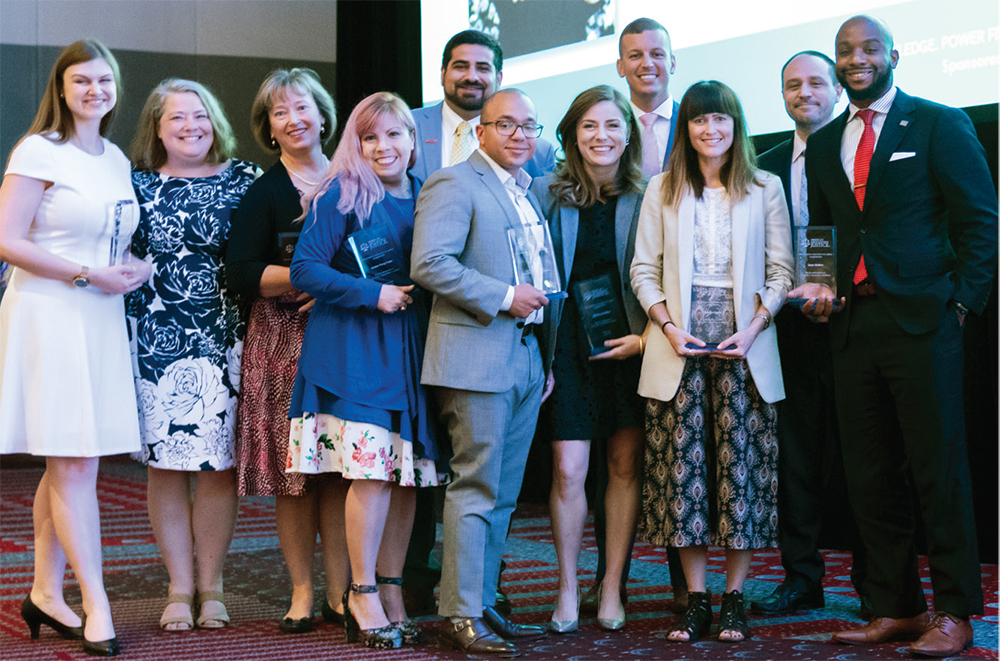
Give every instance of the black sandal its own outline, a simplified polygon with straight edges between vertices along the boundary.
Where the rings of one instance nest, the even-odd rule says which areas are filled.
[[[378,585],[360,585],[351,583],[343,598],[345,625],[345,637],[347,643],[359,642],[372,649],[392,649],[399,648],[402,643],[402,638],[398,629],[391,624],[387,626],[369,629],[361,629],[357,620],[349,607],[349,595],[352,591],[361,594],[370,594],[378,592]]]
[[[719,642],[736,643],[747,641],[750,636],[750,629],[747,620],[743,593],[734,590],[723,594],[720,613]],[[722,632],[739,633],[739,638],[732,637],[726,638],[721,637]]]
[[[391,626],[397,628],[402,636],[403,643],[408,645],[417,644],[421,642],[423,638],[422,632],[416,624],[408,619],[396,622],[391,622]],[[402,577],[384,577],[376,573],[376,584],[381,584],[402,586]]]
[[[712,621],[711,598],[711,593],[690,591],[688,595],[688,606],[681,618],[679,624],[669,631],[667,640],[671,642],[693,642],[701,638],[709,629]],[[687,640],[669,637],[676,632],[683,632],[688,634]]]

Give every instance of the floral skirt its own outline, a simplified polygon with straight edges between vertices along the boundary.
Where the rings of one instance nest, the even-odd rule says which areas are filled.
[[[400,434],[374,424],[349,421],[330,414],[305,412],[302,417],[291,419],[286,472],[313,474],[336,472],[346,479],[371,479],[394,482],[402,486],[436,486],[440,483],[433,460],[414,457],[412,442],[400,438]]]

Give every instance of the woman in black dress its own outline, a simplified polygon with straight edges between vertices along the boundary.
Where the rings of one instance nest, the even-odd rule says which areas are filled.
[[[591,439],[607,439],[608,485],[605,507],[610,514],[606,531],[607,563],[598,604],[598,622],[603,629],[616,630],[624,627],[625,615],[620,596],[621,578],[636,522],[639,502],[638,476],[644,441],[642,401],[636,393],[647,317],[630,290],[628,275],[642,193],[641,141],[628,139],[640,132],[627,98],[604,84],[585,91],[575,99],[556,130],[566,156],[554,174],[535,181],[532,187],[550,224],[555,252],[569,297],[565,302],[556,336],[556,351],[552,371],[556,388],[541,414],[540,425],[553,441],[553,482],[550,504],[555,545],[560,568],[559,595],[550,628],[561,634],[577,629],[580,597],[577,580],[577,563],[587,509],[584,484],[588,469]],[[628,333],[593,347],[585,333],[575,286],[604,276],[621,303]]]

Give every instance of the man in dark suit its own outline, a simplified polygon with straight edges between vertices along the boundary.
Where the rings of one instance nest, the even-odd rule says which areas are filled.
[[[788,306],[775,316],[786,397],[780,404],[779,424],[779,531],[784,580],[769,597],[751,604],[753,612],[772,614],[824,607],[822,580],[826,569],[818,549],[825,502],[842,487],[842,465],[835,404],[828,324],[815,322]],[[835,77],[833,60],[818,51],[803,51],[792,56],[781,69],[782,89],[786,111],[795,124],[794,136],[760,156],[758,166],[781,177],[792,222],[793,240],[796,228],[810,225],[804,169],[808,136],[830,122],[843,89]],[[862,602],[862,618],[870,610],[861,585],[865,563],[863,550],[855,549],[851,575]],[[855,537],[853,521],[844,497],[839,507],[848,511],[835,521],[841,539]]]
[[[837,286],[844,308],[830,320],[837,405],[849,495],[869,560],[867,586],[876,618],[863,628],[834,634],[834,640],[853,645],[912,639],[911,653],[929,656],[951,656],[971,645],[974,635],[968,617],[984,611],[965,437],[962,395],[962,326],[968,311],[983,311],[997,264],[997,195],[971,121],[963,112],[908,95],[893,86],[893,71],[899,59],[888,28],[875,19],[859,15],[842,24],[836,39],[836,75],[852,102],[847,112],[810,137],[806,166],[810,223],[838,227]],[[929,616],[919,576],[914,541],[914,514],[906,484],[906,466],[910,466],[926,530],[935,615]],[[834,310],[828,289],[802,309],[825,316]],[[884,431],[894,417],[902,429],[902,443]]]
[[[445,100],[433,106],[413,110],[418,148],[416,162],[410,173],[424,181],[437,170],[465,161],[480,146],[476,130],[484,104],[499,89],[502,79],[503,52],[495,39],[477,30],[467,30],[455,34],[445,45],[442,58],[441,79]],[[440,570],[430,556],[435,543],[437,505],[441,489],[423,489],[418,492],[415,520],[403,576],[408,611],[418,614],[432,612],[434,607],[433,591],[440,578]],[[532,179],[547,174],[555,168],[554,148],[547,140],[537,139],[534,153],[522,168]],[[497,610],[506,615],[511,613],[511,603],[497,582]]]
[[[453,445],[451,464],[454,477],[446,492],[444,511],[444,552],[439,613],[444,619],[439,632],[443,644],[471,653],[518,654],[509,640],[537,638],[545,634],[540,627],[513,624],[495,609],[496,587],[511,514],[515,509],[553,351],[541,328],[547,297],[530,283],[541,270],[541,247],[528,240],[524,261],[531,267],[516,274],[507,234],[532,232],[545,221],[536,198],[528,189],[531,179],[521,167],[532,157],[539,131],[533,102],[519,90],[502,90],[483,106],[483,122],[476,128],[481,146],[467,161],[435,172],[426,182],[417,201],[411,265],[412,280],[434,294],[421,377],[423,385],[433,386]]]
[[[479,146],[475,128],[478,124],[482,107],[486,100],[499,89],[502,79],[503,54],[500,45],[491,37],[474,29],[456,33],[446,44],[442,57],[441,80],[445,98],[440,104],[412,110],[416,126],[418,150],[417,160],[410,173],[424,181],[436,170],[462,162]],[[547,140],[539,139],[535,153],[523,168],[530,177],[539,177],[552,171],[556,165],[553,146]]]

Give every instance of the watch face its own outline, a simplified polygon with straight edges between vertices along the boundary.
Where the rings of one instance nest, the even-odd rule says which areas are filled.
[[[72,281],[78,287],[84,287],[88,286],[89,282],[84,276],[79,276]]]

